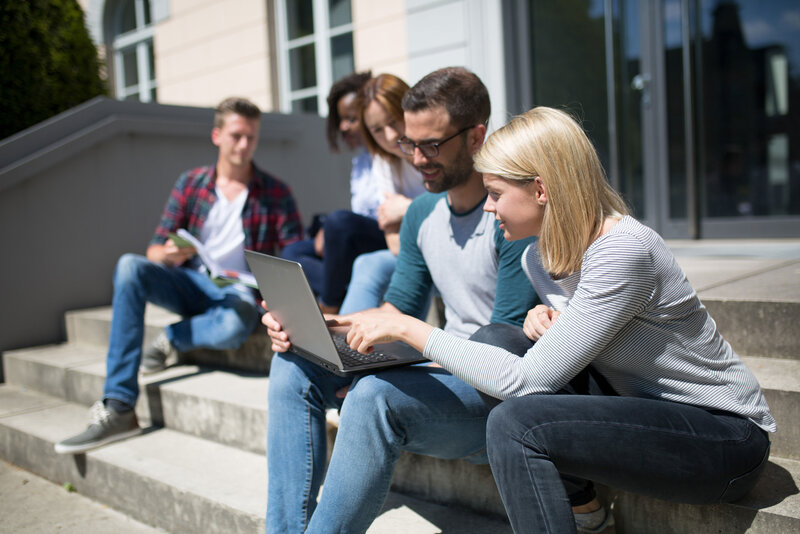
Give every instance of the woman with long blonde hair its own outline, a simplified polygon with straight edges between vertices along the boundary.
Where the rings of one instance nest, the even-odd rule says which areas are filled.
[[[375,342],[400,339],[423,351],[424,355],[486,394],[504,400],[489,414],[487,442],[490,463],[514,532],[601,532],[612,520],[609,511],[599,507],[590,480],[630,492],[695,504],[734,501],[753,487],[769,456],[769,433],[777,429],[757,380],[721,335],[661,237],[628,215],[624,202],[608,185],[596,151],[578,123],[563,111],[538,106],[491,135],[474,159],[489,194],[484,208],[499,220],[508,240],[539,236],[522,257],[526,274],[544,303],[529,311],[522,331],[533,343],[521,356],[497,347],[456,338],[407,316],[390,321],[369,312],[345,319],[350,346],[364,352]],[[584,378],[599,387],[587,391]]]

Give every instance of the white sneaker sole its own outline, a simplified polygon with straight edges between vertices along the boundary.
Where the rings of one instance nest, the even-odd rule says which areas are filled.
[[[114,442],[138,435],[142,432],[141,427],[109,436],[102,440],[96,441],[89,444],[75,445],[65,445],[61,443],[56,443],[54,447],[56,453],[61,454],[81,454]]]
[[[164,371],[167,367],[166,363],[159,366],[151,367],[145,367],[141,366],[139,372],[141,375],[145,376],[153,374]]]

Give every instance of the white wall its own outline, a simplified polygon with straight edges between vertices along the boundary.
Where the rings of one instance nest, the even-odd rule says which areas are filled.
[[[170,0],[169,17],[157,24],[154,39],[159,102],[166,104],[213,106],[226,97],[233,95],[249,98],[265,111],[272,111],[273,89],[270,78],[271,52],[267,29],[274,23],[267,16],[267,2],[263,0]]]
[[[451,66],[463,66],[476,73],[488,88],[492,105],[492,115],[490,121],[490,131],[507,123],[504,71],[502,13],[501,0],[406,0],[408,36],[409,76],[408,81],[411,86],[426,74],[439,68]]]
[[[393,74],[408,82],[408,34],[406,20],[406,0],[389,1],[361,0],[352,0],[354,50],[356,71],[371,69],[373,74],[388,73]]]

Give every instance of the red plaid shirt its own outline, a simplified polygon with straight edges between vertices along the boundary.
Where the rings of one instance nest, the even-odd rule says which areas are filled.
[[[242,212],[242,221],[245,238],[244,248],[268,254],[276,254],[279,250],[301,238],[302,234],[302,222],[289,187],[276,178],[253,166],[253,176],[248,187],[248,196]],[[192,235],[199,237],[201,229],[216,198],[215,185],[216,170],[214,165],[190,170],[181,175],[177,181],[166,204],[161,220],[150,244],[162,244],[166,242],[169,233],[181,228],[187,229]]]

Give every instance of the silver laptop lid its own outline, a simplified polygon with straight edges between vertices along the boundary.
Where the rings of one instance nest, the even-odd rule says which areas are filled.
[[[259,289],[270,312],[282,325],[294,347],[317,356],[329,362],[339,369],[343,368],[337,351],[334,345],[322,314],[300,264],[295,262],[246,250],[245,255],[251,271],[258,281]]]

